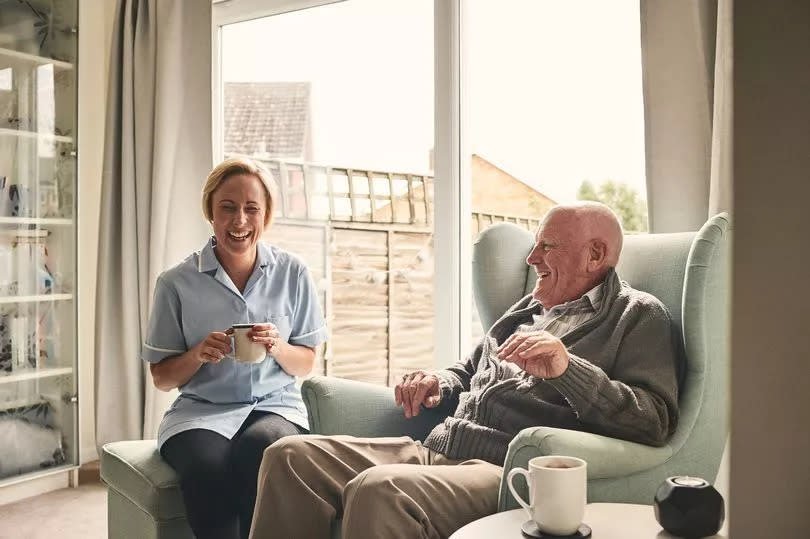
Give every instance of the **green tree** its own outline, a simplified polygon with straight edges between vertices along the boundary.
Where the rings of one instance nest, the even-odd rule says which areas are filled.
[[[635,189],[624,183],[611,180],[607,180],[596,186],[585,179],[580,186],[577,193],[577,199],[602,202],[614,210],[620,219],[625,230],[629,232],[644,232],[648,231],[646,202]]]

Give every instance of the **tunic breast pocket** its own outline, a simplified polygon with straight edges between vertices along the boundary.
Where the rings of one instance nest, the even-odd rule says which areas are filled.
[[[285,342],[289,340],[291,333],[290,319],[288,315],[283,315],[267,314],[267,321],[275,326],[280,334],[282,338]]]

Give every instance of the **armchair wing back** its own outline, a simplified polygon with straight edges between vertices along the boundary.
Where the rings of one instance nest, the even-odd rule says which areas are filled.
[[[681,413],[678,428],[665,448],[651,448],[595,435],[542,427],[526,429],[511,444],[505,467],[522,466],[533,456],[564,452],[585,458],[589,463],[589,501],[650,503],[658,484],[669,475],[688,474],[715,480],[727,433],[727,374],[728,370],[727,329],[728,273],[727,256],[729,221],[725,213],[712,218],[697,233],[627,235],[617,273],[633,287],[653,294],[667,306],[682,340],[685,361],[679,401]],[[490,227],[481,234],[473,248],[473,284],[476,304],[483,325],[488,328],[514,303],[533,288],[536,276],[525,260],[533,244],[533,234],[514,225],[504,223]],[[517,506],[502,484],[501,509]]]

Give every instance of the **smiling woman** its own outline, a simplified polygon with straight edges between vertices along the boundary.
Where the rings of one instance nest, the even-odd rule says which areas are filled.
[[[240,158],[231,158],[218,165],[209,176],[203,190],[203,211],[206,218],[212,225],[217,243],[217,257],[238,289],[243,290],[254,266],[257,252],[256,245],[273,216],[273,204],[276,193],[275,183],[267,170],[249,160]]]
[[[149,363],[154,384],[161,390],[181,389],[181,393],[163,418],[158,433],[159,452],[181,477],[181,488],[190,525],[196,537],[236,538],[248,536],[256,493],[256,477],[264,449],[283,436],[308,432],[309,425],[299,389],[295,386],[295,376],[308,374],[312,368],[316,347],[325,340],[326,328],[307,268],[292,254],[259,241],[272,219],[276,192],[272,176],[262,166],[246,158],[231,158],[218,165],[209,175],[203,190],[202,209],[213,230],[213,236],[202,248],[159,277],[142,358]],[[246,342],[258,345],[258,357],[241,352]],[[236,346],[232,351],[232,337],[237,326]]]

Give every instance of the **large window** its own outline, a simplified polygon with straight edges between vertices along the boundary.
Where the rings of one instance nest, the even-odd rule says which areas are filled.
[[[591,0],[464,0],[461,4],[464,81],[462,93],[466,113],[462,118],[465,158],[469,164],[465,181],[470,192],[471,236],[496,222],[508,221],[533,231],[548,208],[555,204],[597,199],[613,207],[628,232],[639,233],[647,231],[644,144],[644,133],[638,0],[603,2]],[[473,309],[472,338],[475,342],[483,330]]]
[[[431,169],[434,134],[433,39],[433,4],[431,0],[353,0],[220,25],[217,34],[220,54],[218,90],[221,122],[218,133],[223,155],[245,154],[265,163],[273,173],[282,193],[273,227],[267,233],[265,240],[294,253],[305,261],[318,283],[331,336],[315,372],[389,385],[404,372],[433,366],[433,175]]]
[[[233,0],[214,5],[216,121],[222,154],[247,154],[268,163],[282,190],[282,205],[267,240],[300,255],[308,263],[321,288],[332,335],[318,372],[379,383],[392,383],[404,370],[445,365],[468,354],[471,341],[483,332],[471,301],[470,252],[473,238],[487,226],[506,220],[533,231],[550,205],[584,199],[604,200],[618,212],[628,232],[646,232],[644,140],[638,0],[605,3],[594,0],[352,0],[332,4],[325,0]]]

